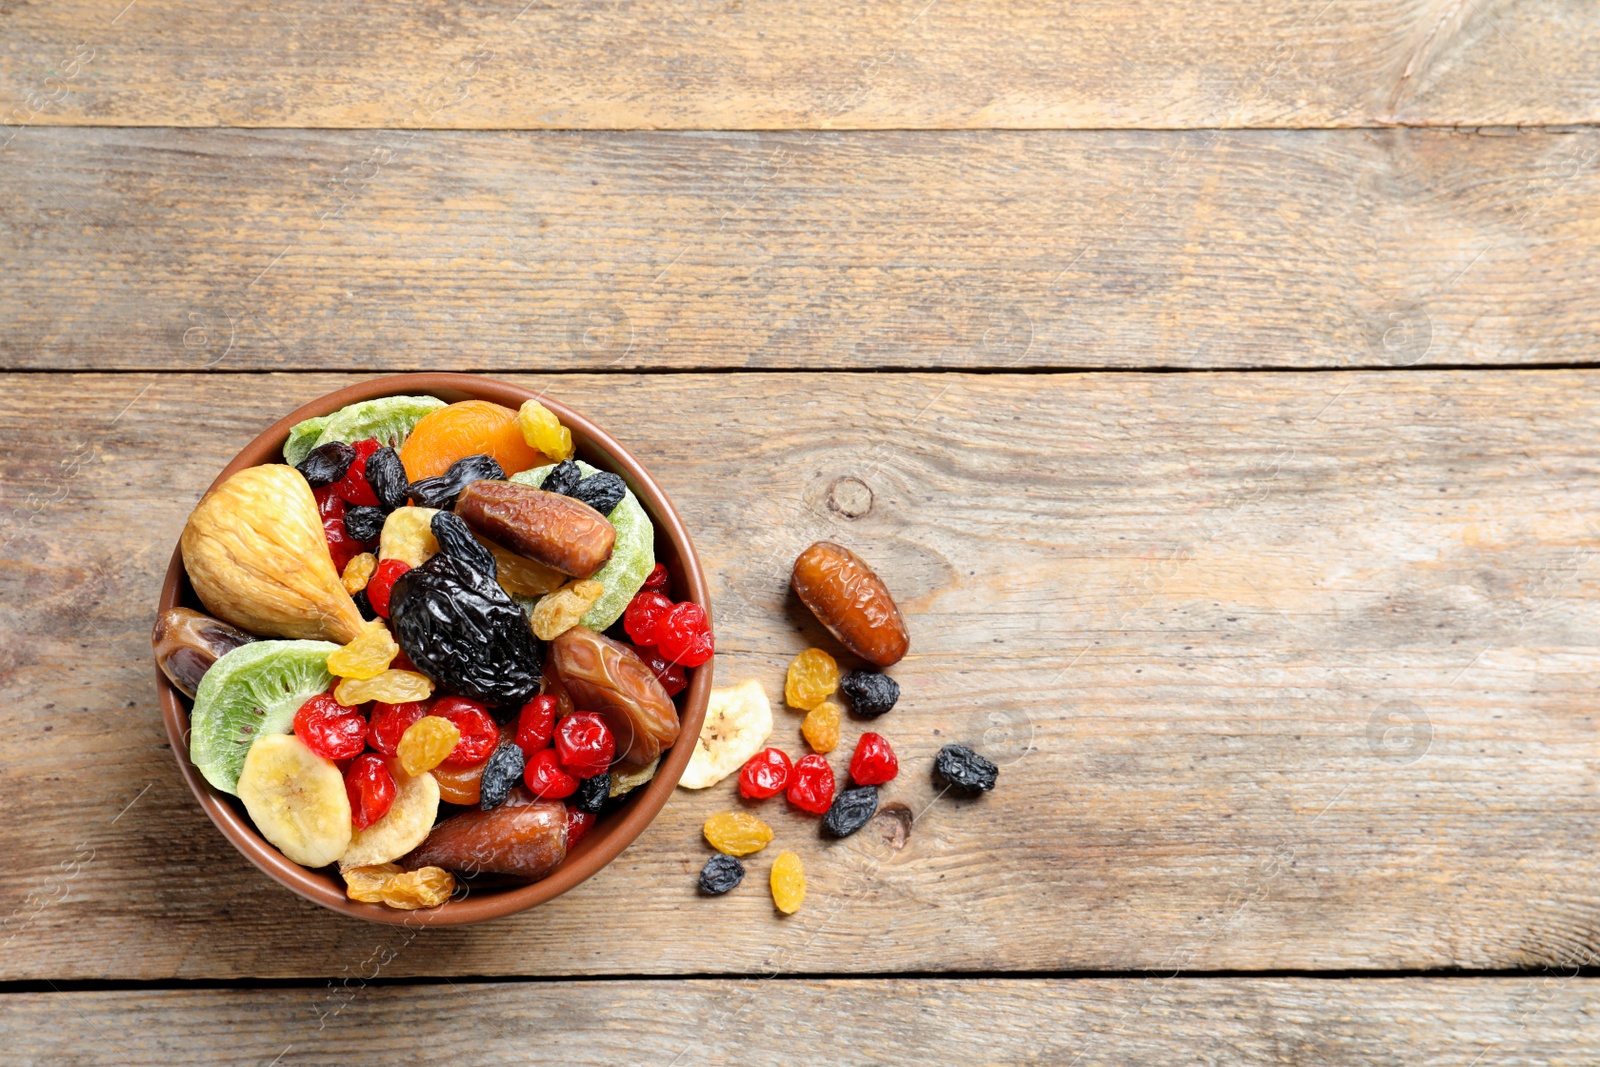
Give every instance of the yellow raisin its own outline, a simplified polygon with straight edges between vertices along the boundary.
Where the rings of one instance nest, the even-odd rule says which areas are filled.
[[[524,596],[541,596],[556,590],[569,580],[568,576],[557,570],[523,556],[517,555],[487,539],[474,534],[477,541],[489,550],[496,560],[499,584],[510,594]]]
[[[437,509],[406,506],[399,508],[389,514],[381,531],[378,555],[379,559],[399,559],[414,569],[440,550],[431,528],[431,521]]]
[[[404,872],[402,867],[392,862],[375,865],[354,867],[340,871],[347,884],[347,898],[368,903],[381,903],[383,899],[383,888],[393,876]]]
[[[444,868],[430,866],[395,875],[383,886],[382,899],[388,906],[404,910],[413,910],[440,906],[449,900],[455,889],[455,877]]]
[[[803,865],[799,856],[786,850],[778,856],[771,869],[770,886],[775,905],[783,913],[792,914],[798,910],[804,900],[806,886]]]
[[[808,712],[801,725],[802,734],[813,750],[818,753],[827,753],[837,747],[839,741],[841,710],[837,704],[825,700],[822,704]]]
[[[564,460],[572,458],[575,449],[571,430],[563,426],[555,415],[536,400],[529,399],[523,403],[518,413],[517,421],[526,444],[554,460]]]
[[[346,564],[342,576],[342,582],[347,592],[353,596],[364,589],[375,571],[377,562],[376,556],[369,552],[364,552],[355,556]]]
[[[837,663],[831,655],[819,648],[808,648],[799,654],[789,665],[785,686],[785,697],[788,704],[795,708],[808,711],[818,706],[838,688],[839,674]]]
[[[385,672],[400,650],[385,624],[378,619],[366,624],[360,636],[328,656],[327,667],[329,673],[342,678],[362,680],[373,679]]]
[[[530,620],[535,636],[544,641],[551,641],[572,628],[603,594],[604,588],[599,582],[588,580],[572,581],[540,599],[531,613]]]
[[[371,701],[390,703],[402,703],[427,699],[433,692],[433,682],[426,676],[416,672],[389,669],[370,679],[362,680],[344,677],[334,690],[335,701],[344,706],[353,706]]]
[[[460,741],[460,730],[455,724],[440,716],[426,715],[407,728],[397,745],[396,753],[406,774],[413,776],[432,770],[446,759]]]
[[[707,841],[719,851],[732,856],[742,856],[761,850],[773,839],[773,831],[766,823],[748,812],[724,812],[709,818],[704,824],[703,833]]]

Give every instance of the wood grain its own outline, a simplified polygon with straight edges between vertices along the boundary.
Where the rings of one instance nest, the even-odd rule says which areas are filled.
[[[757,368],[1334,367],[1583,361],[1599,341],[1600,227],[1600,129],[1491,135],[1444,131],[765,134],[574,134],[228,131],[29,130],[10,147],[0,177],[0,363],[13,368],[255,369],[443,368],[509,370]]]
[[[130,991],[6,996],[5,1033],[10,1061],[20,1067],[115,1063],[128,1067],[173,1067],[214,1063],[221,1048],[233,1063],[305,1067],[381,1060],[397,1066],[437,1063],[444,1049],[483,1067],[544,1062],[608,1065],[619,1063],[863,1064],[952,1063],[1118,1065],[1132,1063],[1456,1065],[1577,1065],[1595,1062],[1600,1046],[1592,1019],[1600,1001],[1595,980],[1555,974],[1531,978],[1346,981],[1306,979],[675,981],[630,981],[320,987],[307,989]]]
[[[1493,125],[1592,122],[1600,117],[1600,78],[1593,61],[1600,38],[1600,15],[1592,5],[1548,0],[1272,0],[1251,4],[1222,0],[1176,5],[1157,0],[1046,2],[896,0],[811,8],[767,0],[651,0],[619,5],[434,0],[412,5],[285,3],[231,11],[226,18],[198,0],[9,0],[0,7],[0,79],[11,124],[484,128],[1181,128],[1234,126]]]
[[[1600,417],[1594,372],[1411,372],[1337,374],[554,376],[524,379],[588,412],[644,458],[687,519],[713,583],[722,684],[755,676],[776,696],[790,656],[827,638],[786,595],[787,568],[800,547],[823,537],[848,542],[875,565],[899,598],[914,636],[899,708],[876,725],[899,750],[902,772],[883,797],[916,817],[900,849],[886,820],[841,844],[821,841],[813,821],[772,802],[761,813],[806,861],[812,894],[799,915],[780,920],[763,890],[769,855],[754,856],[745,888],[712,902],[694,896],[702,820],[735,802],[732,784],[678,796],[630,850],[588,884],[534,912],[479,928],[413,933],[349,922],[300,902],[245,864],[203,817],[176,775],[155,706],[147,639],[158,582],[189,506],[228,457],[280,413],[352,379],[333,375],[12,375],[0,382],[1,603],[0,853],[10,860],[0,894],[3,978],[342,976],[382,958],[384,975],[764,973],[962,970],[1536,967],[1590,959],[1596,947],[1596,623],[1593,430]],[[997,791],[976,802],[940,796],[928,776],[931,756],[949,741],[971,743],[1005,765]],[[775,741],[798,753],[798,716],[778,710]],[[848,722],[838,767],[863,726]]]

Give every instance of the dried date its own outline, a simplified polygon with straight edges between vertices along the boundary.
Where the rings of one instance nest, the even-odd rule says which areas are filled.
[[[881,668],[897,663],[909,649],[909,637],[903,618],[884,584],[866,563],[844,546],[824,541],[813,544],[795,560],[791,583],[798,597],[828,630],[853,653]]]

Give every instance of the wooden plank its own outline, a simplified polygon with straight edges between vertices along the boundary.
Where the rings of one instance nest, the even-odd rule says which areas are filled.
[[[293,0],[220,18],[199,0],[62,0],[0,7],[0,75],[11,124],[481,128],[1183,128],[1228,126],[1499,125],[1592,122],[1600,117],[1600,81],[1593,59],[1600,36],[1600,15],[1589,5],[1547,0],[1347,0],[1276,0],[1245,6],[1221,0],[1182,5],[1091,0],[1077,3],[901,0],[812,8],[767,0],[654,0],[611,6],[453,0],[406,7]]]
[[[902,772],[883,797],[917,818],[897,850],[891,821],[835,844],[780,802],[761,807],[783,846],[804,855],[812,894],[799,915],[780,920],[763,890],[771,852],[753,858],[746,886],[713,902],[695,896],[702,820],[733,802],[733,785],[678,795],[638,842],[602,874],[548,907],[485,927],[412,933],[351,922],[301,903],[234,855],[184,792],[158,719],[147,658],[151,603],[189,506],[225,459],[280,413],[351,378],[331,375],[13,375],[0,384],[0,479],[6,518],[0,645],[9,728],[0,735],[0,854],[11,858],[0,899],[7,926],[0,978],[337,976],[382,957],[384,975],[1190,969],[1538,967],[1589,957],[1600,899],[1593,846],[1597,596],[1591,435],[1600,407],[1592,371],[1204,375],[769,375],[554,376],[524,379],[590,413],[645,458],[689,521],[714,589],[722,683],[757,677],[776,695],[789,657],[826,636],[785,596],[788,566],[801,547],[825,536],[857,546],[898,594],[914,635],[899,708],[876,725],[899,749]],[[932,754],[949,741],[969,742],[1005,764],[998,790],[977,802],[941,797],[929,777]],[[779,710],[776,741],[799,753],[798,716]],[[836,767],[863,726],[848,722]]]
[[[1526,978],[1344,980],[1293,979],[604,981],[23,994],[5,996],[7,1052],[18,1066],[115,1062],[130,1067],[212,1064],[223,1047],[234,1064],[337,1065],[375,1060],[401,1065],[436,1062],[444,1049],[485,1067],[542,1061],[607,1066],[617,1063],[1072,1063],[1081,1067],[1132,1063],[1576,1065],[1594,1063],[1600,1044],[1592,1019],[1600,1000],[1595,980],[1553,974]]]
[[[0,175],[1,361],[10,368],[444,368],[505,370],[890,367],[1328,367],[1551,362],[1589,359],[1600,334],[1600,254],[1600,130],[1496,136],[1434,131],[1173,133],[577,134],[36,130],[14,143]]]

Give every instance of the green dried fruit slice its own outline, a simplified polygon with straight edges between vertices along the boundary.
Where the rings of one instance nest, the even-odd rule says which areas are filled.
[[[655,565],[653,524],[634,494],[629,489],[608,517],[616,532],[612,558],[591,578],[603,585],[605,592],[581,619],[581,624],[597,632],[604,631],[618,620]],[[555,466],[551,464],[511,475],[511,481],[539,487]],[[585,477],[598,472],[596,468],[580,460],[577,464]]]
[[[190,759],[210,784],[233,795],[250,745],[261,735],[287,733],[292,729],[294,714],[309,697],[327,690],[333,680],[327,669],[327,657],[341,646],[325,641],[257,641],[224,654],[205,672],[197,689],[190,718]]]
[[[400,395],[359,402],[342,408],[328,416],[306,420],[291,428],[284,449],[286,461],[295,467],[315,448],[335,441],[351,443],[372,438],[398,449],[418,421],[431,412],[445,406],[445,402],[435,397],[423,395]],[[317,430],[315,438],[310,436],[313,427]]]

